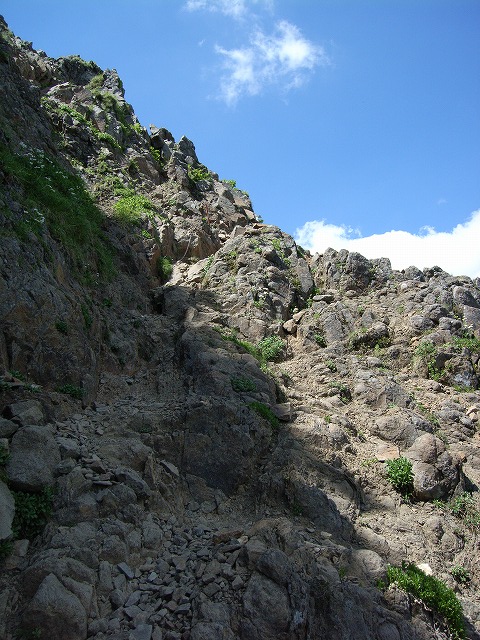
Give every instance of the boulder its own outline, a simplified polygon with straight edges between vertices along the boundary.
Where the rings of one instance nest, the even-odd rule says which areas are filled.
[[[19,425],[15,422],[4,418],[0,418],[0,438],[9,438],[19,429]]]
[[[60,462],[60,453],[50,428],[38,426],[28,426],[20,429],[15,434],[12,439],[9,459],[6,466],[7,475],[12,486],[17,490],[37,492],[41,491],[44,487],[53,485],[55,468]]]
[[[21,425],[42,425],[45,421],[45,415],[43,407],[39,401],[33,400],[27,400],[14,403],[10,405],[5,409],[4,414],[5,417]]]
[[[289,599],[287,589],[277,584],[265,576],[258,574],[254,574],[249,581],[243,600],[243,615],[241,635],[242,640],[289,640],[294,637],[289,634],[291,615]]]
[[[40,629],[43,637],[54,638],[65,640],[85,640],[87,633],[87,614],[79,599],[62,585],[58,578],[53,574],[49,574],[44,579],[24,612],[22,626],[27,631],[32,632],[36,629]]]
[[[411,447],[406,451],[405,456],[412,461],[412,468],[414,476],[414,494],[417,499],[427,501],[435,499],[445,499],[452,495],[458,484],[463,481],[460,461],[453,458],[451,454],[446,450],[444,443],[432,434],[426,433],[417,438]]]

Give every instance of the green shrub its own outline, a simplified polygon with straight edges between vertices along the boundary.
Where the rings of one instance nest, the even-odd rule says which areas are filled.
[[[128,192],[128,195],[125,195],[118,200],[113,206],[115,215],[120,222],[126,225],[135,225],[141,223],[143,219],[143,216],[152,217],[152,215],[155,210],[155,206],[147,197]]]
[[[19,491],[13,493],[15,504],[15,515],[12,525],[13,535],[15,539],[19,539],[26,538],[31,539],[41,533],[51,514],[52,510],[53,493],[52,489],[47,487],[40,494]]]
[[[188,170],[188,176],[193,183],[196,183],[203,180],[212,181],[212,177],[209,172],[207,168],[203,166],[203,165],[197,168],[193,168],[190,164]]]
[[[284,346],[284,342],[280,337],[276,336],[270,336],[265,338],[258,343],[258,348],[260,355],[261,359],[265,361],[274,361],[278,360],[283,351]]]
[[[263,418],[268,421],[271,427],[275,429],[279,427],[279,420],[268,406],[261,402],[254,401],[248,405],[252,409],[259,415]]]
[[[160,150],[156,149],[152,146],[150,146],[149,149],[150,153],[156,162],[161,166],[165,163]]]
[[[454,565],[450,570],[450,572],[455,581],[461,584],[466,584],[471,581],[471,576],[469,571],[465,567],[458,565]]]
[[[406,497],[410,496],[413,491],[413,474],[411,461],[404,457],[400,457],[395,459],[386,461],[387,471],[387,478],[396,491],[397,491],[402,495]]]
[[[401,567],[388,566],[387,571],[387,576],[390,584],[395,584],[402,590],[423,602],[425,606],[430,608],[442,617],[447,625],[452,636],[456,640],[465,639],[465,631],[462,607],[454,592],[441,581],[433,576],[427,575],[413,564],[404,562]]]
[[[76,399],[82,399],[85,391],[81,388],[72,384],[65,384],[60,386],[56,387],[56,391],[70,396]]]
[[[104,80],[104,75],[103,73],[99,73],[92,78],[86,87],[90,90],[97,90],[101,88],[103,84]]]
[[[457,496],[445,505],[454,516],[462,520],[467,527],[476,532],[480,532],[480,511],[474,496],[468,492],[464,492]]]
[[[438,381],[442,375],[442,371],[439,370],[436,364],[437,348],[435,344],[429,341],[426,341],[419,344],[416,349],[414,355],[426,365],[429,378]]]
[[[25,375],[19,371],[17,370],[10,370],[9,373],[14,377],[23,382],[26,382],[27,379]]]
[[[9,452],[5,446],[1,445],[0,446],[0,466],[4,466],[7,462],[9,458]]]
[[[314,338],[317,345],[323,348],[325,348],[327,345],[326,340],[323,334],[316,333],[315,335],[314,333]]]
[[[80,177],[69,172],[56,161],[40,151],[29,150],[23,155],[15,155],[6,147],[0,144],[0,167],[4,173],[20,190],[18,198],[25,210],[21,217],[15,217],[9,211],[5,211],[20,239],[27,241],[31,232],[41,237],[46,225],[52,237],[68,251],[75,271],[81,275],[89,285],[98,273],[102,280],[109,280],[115,272],[113,264],[113,254],[107,239],[102,230],[104,214],[97,208]]]
[[[454,337],[451,344],[452,347],[455,351],[460,352],[464,349],[466,349],[474,354],[480,354],[480,340],[474,336],[466,336],[464,337]]]
[[[9,556],[13,549],[13,542],[11,541],[3,540],[1,541],[0,542],[0,562],[4,560],[5,558]]]
[[[213,263],[214,259],[215,256],[213,254],[209,256],[205,264],[202,269],[204,276],[208,276],[207,275]]]
[[[222,337],[226,340],[230,341],[244,349],[259,361],[260,365],[266,365],[267,362],[271,361],[278,360],[284,348],[284,342],[279,336],[271,336],[263,339],[256,345],[245,340],[239,339],[235,331],[231,331],[228,333],[223,333]]]
[[[65,335],[68,335],[69,331],[69,329],[68,324],[64,321],[59,321],[55,322],[55,327],[57,331]]]
[[[93,320],[89,311],[88,307],[84,304],[81,305],[81,310],[84,322],[84,324],[87,330],[92,326],[93,322]]]
[[[164,282],[168,280],[171,276],[173,271],[173,267],[171,259],[167,257],[163,256],[158,256],[156,264],[157,274],[160,279]]]
[[[234,391],[239,392],[254,392],[257,388],[255,382],[249,378],[240,376],[241,377],[232,377],[231,382],[232,387]]]
[[[333,389],[335,393],[339,395],[342,402],[345,404],[349,403],[352,399],[351,391],[347,386],[337,381],[333,381],[328,385]]]

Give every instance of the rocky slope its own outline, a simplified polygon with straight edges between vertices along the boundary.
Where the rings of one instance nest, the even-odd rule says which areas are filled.
[[[480,281],[450,276],[439,268],[393,271],[388,260],[368,260],[358,254],[332,250],[312,257],[278,228],[260,222],[247,195],[202,165],[187,137],[176,142],[165,128],[142,128],[125,98],[118,74],[72,56],[55,60],[12,35],[2,20],[0,38],[0,318],[0,439],[0,636],[70,640],[218,640],[319,639],[398,640],[480,636],[478,548],[480,466],[478,424],[480,409]],[[387,567],[414,562],[455,592],[466,616],[457,626],[438,613],[438,606],[388,584]],[[402,485],[402,467],[393,476],[386,461],[410,464],[414,482]]]

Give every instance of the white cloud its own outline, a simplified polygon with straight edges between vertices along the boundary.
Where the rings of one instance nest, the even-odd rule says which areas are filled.
[[[438,232],[430,227],[423,227],[418,234],[395,230],[366,237],[353,237],[357,232],[348,227],[329,224],[323,220],[309,221],[296,231],[295,236],[298,243],[310,251],[322,253],[329,247],[339,250],[344,249],[358,252],[370,259],[385,257],[389,258],[394,269],[401,270],[413,265],[422,269],[426,267],[439,266],[452,275],[466,275],[472,277],[480,277],[480,253],[479,249],[480,229],[480,209],[472,213],[469,220],[456,226],[450,232]]]
[[[219,12],[235,19],[241,19],[246,17],[250,11],[249,5],[254,4],[259,4],[263,5],[268,9],[272,9],[273,5],[273,0],[191,0],[187,0],[185,7],[188,11],[205,10],[212,12]]]
[[[239,49],[226,49],[217,45],[216,51],[224,57],[223,64],[224,74],[221,79],[220,98],[230,105],[234,104],[242,95],[258,95],[266,86],[277,84],[287,89],[301,86],[306,80],[310,72],[318,65],[329,65],[330,61],[323,48],[304,38],[298,28],[284,20],[277,23],[273,34],[269,35],[257,28],[250,37],[249,45]]]

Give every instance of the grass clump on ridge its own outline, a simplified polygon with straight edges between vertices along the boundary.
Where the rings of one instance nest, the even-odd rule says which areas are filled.
[[[3,211],[11,222],[15,233],[22,241],[28,241],[31,233],[41,237],[45,227],[50,232],[51,236],[67,250],[71,258],[74,270],[89,284],[94,284],[98,279],[109,280],[115,272],[112,251],[101,226],[105,219],[104,215],[96,205],[80,177],[68,171],[55,160],[40,150],[26,148],[23,154],[16,154],[0,143],[0,167],[17,190],[16,196],[23,208],[21,215]]]
[[[424,605],[430,608],[442,617],[449,629],[452,639],[461,640],[465,638],[465,630],[462,607],[453,590],[447,587],[441,580],[425,573],[414,564],[402,562],[402,567],[388,566],[387,573],[389,584],[394,584],[403,591],[422,601]]]

